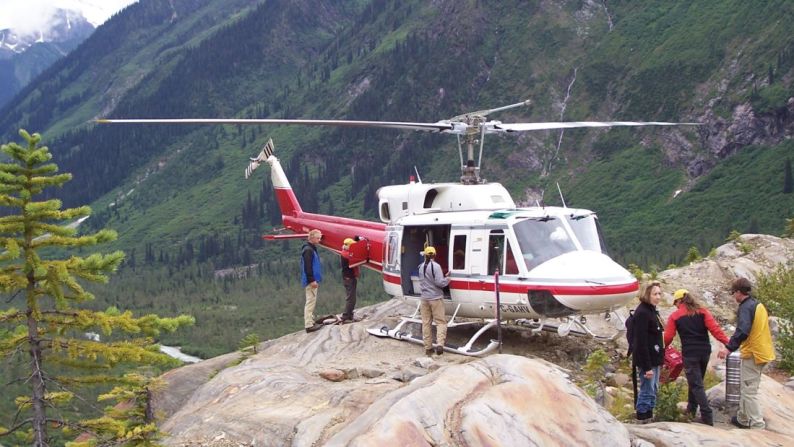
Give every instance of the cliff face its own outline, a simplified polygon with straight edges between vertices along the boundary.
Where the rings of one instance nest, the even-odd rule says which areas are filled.
[[[585,357],[597,347],[612,353],[621,352],[622,333],[612,341],[528,334],[525,330],[508,329],[504,353],[476,359],[446,353],[432,359],[421,356],[421,346],[370,336],[365,329],[394,323],[397,316],[411,312],[414,307],[400,300],[393,300],[361,311],[368,316],[360,323],[326,327],[312,334],[296,333],[261,344],[258,353],[238,363],[237,352],[171,371],[164,376],[167,386],[157,399],[156,407],[165,419],[161,428],[168,433],[167,446],[409,446],[420,445],[507,446],[530,445],[732,445],[736,446],[783,445],[794,443],[794,390],[764,376],[760,395],[768,428],[762,431],[737,430],[721,422],[716,427],[667,422],[641,426],[619,422],[571,381]],[[794,259],[794,240],[745,234],[740,241],[752,247],[748,254],[735,248],[733,242],[719,248],[714,258],[660,274],[666,292],[685,286],[715,309],[715,314],[730,316],[733,309],[724,286],[735,275],[752,276]],[[606,335],[617,333],[613,324],[591,316],[593,330]],[[724,399],[722,383],[709,391],[713,405]],[[669,313],[669,303],[662,303],[663,315]],[[718,422],[726,419],[725,414],[717,415]]]

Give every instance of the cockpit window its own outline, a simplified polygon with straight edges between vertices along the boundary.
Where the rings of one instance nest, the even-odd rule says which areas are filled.
[[[576,247],[570,236],[559,219],[552,217],[545,217],[541,218],[530,218],[519,222],[514,225],[514,230],[518,240],[521,253],[528,270],[531,270],[542,263],[565,253],[576,251]]]
[[[608,255],[607,249],[597,217],[592,213],[578,215],[574,214],[565,216],[576,237],[584,249],[601,252]]]

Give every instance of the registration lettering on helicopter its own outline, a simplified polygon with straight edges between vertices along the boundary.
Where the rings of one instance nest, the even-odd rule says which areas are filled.
[[[501,312],[514,313],[529,313],[530,309],[528,305],[510,304],[501,304],[500,307]]]

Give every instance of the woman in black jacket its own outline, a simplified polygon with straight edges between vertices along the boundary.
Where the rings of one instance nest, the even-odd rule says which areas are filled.
[[[647,285],[640,297],[640,303],[634,312],[633,321],[633,341],[632,345],[633,361],[640,379],[640,389],[637,397],[636,406],[637,419],[646,422],[652,420],[659,384],[660,367],[664,359],[663,327],[656,307],[662,298],[661,283],[654,281]]]

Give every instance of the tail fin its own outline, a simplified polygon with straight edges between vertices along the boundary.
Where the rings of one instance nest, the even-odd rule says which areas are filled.
[[[258,167],[261,163],[266,161],[269,157],[273,155],[274,145],[272,139],[269,139],[263,148],[258,156],[250,158],[250,162],[245,171],[245,178],[247,179],[251,177],[253,173]]]
[[[246,179],[250,177],[255,169],[263,162],[267,162],[271,168],[271,180],[279,207],[283,216],[297,216],[302,213],[302,209],[278,160],[274,155],[274,145],[272,139],[269,139],[258,156],[252,159],[245,172]]]

